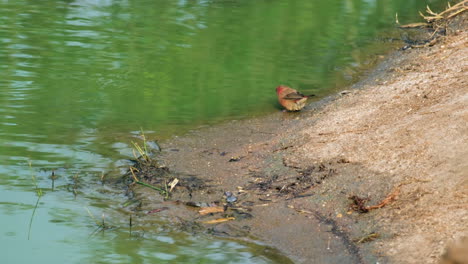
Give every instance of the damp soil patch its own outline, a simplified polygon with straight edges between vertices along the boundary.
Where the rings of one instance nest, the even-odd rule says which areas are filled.
[[[416,260],[424,259],[441,247],[427,230],[431,230],[432,226],[447,227],[435,221],[430,228],[425,222],[436,218],[445,219],[454,231],[462,225],[442,210],[449,208],[463,216],[458,209],[464,196],[454,183],[439,179],[439,175],[452,174],[451,181],[461,180],[458,154],[463,143],[454,141],[464,137],[454,133],[466,127],[458,121],[463,119],[446,120],[453,114],[463,115],[463,82],[467,81],[450,67],[458,61],[453,57],[463,57],[463,38],[455,36],[453,41],[438,39],[453,48],[447,52],[436,43],[428,50],[400,51],[381,65],[376,74],[357,84],[355,88],[370,87],[366,89],[353,91],[335,101],[331,100],[322,112],[310,104],[300,113],[277,113],[261,119],[238,121],[198,130],[188,135],[163,142],[158,164],[136,163],[126,177],[129,189],[140,206],[133,211],[146,221],[156,218],[164,218],[176,228],[195,234],[202,233],[234,239],[261,241],[279,250],[297,263],[309,263],[313,260],[320,263],[405,263],[397,252],[404,253]],[[437,156],[445,154],[448,143],[454,156],[448,161],[454,169],[442,171],[446,163],[437,163]],[[135,184],[135,178],[166,191],[162,193],[140,184]],[[414,250],[418,240],[427,237],[425,247]],[[169,193],[167,185],[177,178],[179,182]],[[457,199],[439,196],[438,192],[458,195]],[[439,235],[449,238],[449,232],[442,228]],[[444,76],[451,76],[453,82],[438,76],[442,69]],[[406,71],[416,60],[419,66]],[[431,155],[430,148],[438,150],[436,155]],[[428,116],[438,122],[424,121]],[[438,258],[431,255],[431,264]],[[454,128],[448,134],[446,126]],[[432,88],[427,88],[428,77]],[[442,138],[439,131],[445,131]],[[443,92],[451,88],[451,93]]]

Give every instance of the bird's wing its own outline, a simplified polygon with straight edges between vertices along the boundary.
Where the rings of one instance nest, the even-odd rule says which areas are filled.
[[[306,96],[300,93],[296,92],[291,92],[293,93],[290,93],[284,96],[283,99],[290,100],[296,100],[301,99],[305,97],[306,97]]]

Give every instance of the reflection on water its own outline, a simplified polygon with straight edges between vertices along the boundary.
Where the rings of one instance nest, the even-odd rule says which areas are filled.
[[[224,240],[194,239],[183,234],[169,233],[162,240],[157,237],[129,238],[120,230],[88,238],[94,227],[83,207],[112,211],[119,208],[125,197],[106,189],[101,194],[96,186],[102,174],[126,163],[118,160],[132,156],[129,143],[136,132],[143,128],[148,131],[147,136],[160,139],[206,124],[212,124],[223,120],[246,118],[277,110],[274,88],[279,84],[290,85],[306,93],[325,95],[349,83],[364,69],[372,65],[374,56],[387,50],[392,44],[381,40],[383,33],[394,34],[391,29],[396,11],[402,23],[417,20],[417,12],[430,2],[412,0],[250,1],[245,0],[223,1],[200,0],[190,1],[77,0],[47,1],[0,1],[0,205],[2,238],[0,246],[9,248],[7,258],[13,264],[55,258],[57,263],[88,262],[145,263],[149,259],[182,262],[195,259],[209,263],[218,263],[229,258],[232,262],[247,263],[275,262],[261,256],[254,247]],[[37,184],[47,192],[41,199],[32,226],[32,240],[27,243],[30,254],[23,254],[29,220],[36,200],[31,175],[37,175]],[[67,187],[75,181],[78,174],[83,185],[74,191]],[[57,172],[56,188],[52,192],[50,176],[52,169]]]

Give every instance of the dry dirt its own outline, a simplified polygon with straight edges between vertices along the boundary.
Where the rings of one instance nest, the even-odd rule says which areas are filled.
[[[195,177],[203,182],[187,188],[176,187],[170,199],[179,203],[165,202],[150,189],[140,186],[133,189],[142,202],[140,210],[147,212],[164,204],[170,209],[144,217],[184,218],[197,223],[214,234],[259,240],[278,249],[296,263],[438,263],[448,245],[468,234],[468,31],[462,30],[442,39],[431,47],[396,52],[385,59],[369,77],[351,87],[350,92],[309,105],[300,113],[278,113],[263,118],[231,122],[214,127],[202,128],[182,137],[177,137],[162,144],[162,152],[158,159],[174,174],[187,179]],[[239,199],[224,213],[201,216],[194,210],[187,209],[186,202],[221,202],[224,191],[231,191]],[[362,214],[352,209],[350,198],[352,194],[367,199],[366,205],[377,205],[386,198],[392,197],[379,208]],[[202,221],[232,216],[237,219],[213,226]]]

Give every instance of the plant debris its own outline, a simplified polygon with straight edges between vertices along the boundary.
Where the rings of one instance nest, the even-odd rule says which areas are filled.
[[[354,195],[348,198],[354,202],[350,205],[351,210],[352,209],[360,213],[366,213],[370,210],[365,206],[366,202],[370,200],[369,198],[363,198],[356,195]]]
[[[454,17],[459,15],[468,10],[468,0],[464,0],[452,6],[449,3],[445,10],[439,13],[434,12],[427,5],[426,10],[426,15],[420,12],[421,17],[427,22],[417,23],[412,23],[403,25],[399,25],[399,28],[407,31],[402,34],[402,40],[409,45],[407,45],[402,49],[405,50],[411,48],[421,48],[435,45],[441,36],[445,36],[449,28],[449,25]],[[398,13],[396,16],[396,23],[399,24],[398,17]]]
[[[386,198],[382,200],[379,204],[371,206],[366,206],[365,204],[371,199],[367,198],[363,198],[356,195],[354,195],[348,198],[354,202],[350,205],[351,209],[360,213],[366,213],[374,209],[378,209],[383,207],[396,199],[400,192],[401,184],[400,185],[396,187],[393,191],[388,194]]]
[[[426,21],[431,22],[435,22],[443,20],[446,20],[451,18],[462,13],[463,12],[468,10],[468,0],[464,0],[452,6],[451,6],[449,2],[446,10],[445,10],[440,13],[436,13],[432,11],[427,5],[426,9],[426,13],[430,14],[428,15],[424,15],[424,14],[420,12],[420,14]]]
[[[170,183],[169,181],[168,185],[170,188],[169,192],[172,192],[173,188],[178,184],[179,180],[176,178],[174,178]]]
[[[246,187],[247,190],[252,189],[256,189],[262,192],[273,191],[278,195],[291,195],[295,198],[311,196],[308,194],[303,194],[313,187],[322,183],[322,181],[331,176],[336,174],[336,170],[323,163],[312,165],[304,169],[292,167],[296,172],[297,176],[282,178],[275,174],[271,175],[267,175],[255,172],[252,175],[256,180]]]
[[[207,184],[208,180],[204,180],[194,175],[185,175],[171,172],[168,167],[161,166],[153,159],[145,160],[147,159],[136,159],[138,160],[133,160],[134,164],[129,170],[125,176],[128,184],[136,183],[156,190],[162,194],[169,198],[170,193],[179,189],[187,191],[189,196],[190,196],[193,191],[205,190],[212,186]]]
[[[215,213],[221,213],[225,211],[223,206],[216,206],[214,207],[203,207],[197,212],[201,215],[205,215]]]
[[[370,242],[380,237],[380,234],[373,232],[371,233],[366,235],[360,238],[354,239],[353,241],[358,244]]]
[[[222,218],[211,220],[205,221],[201,223],[208,224],[216,224],[225,222],[233,220],[235,220],[235,218],[233,217],[225,217],[227,218]]]

